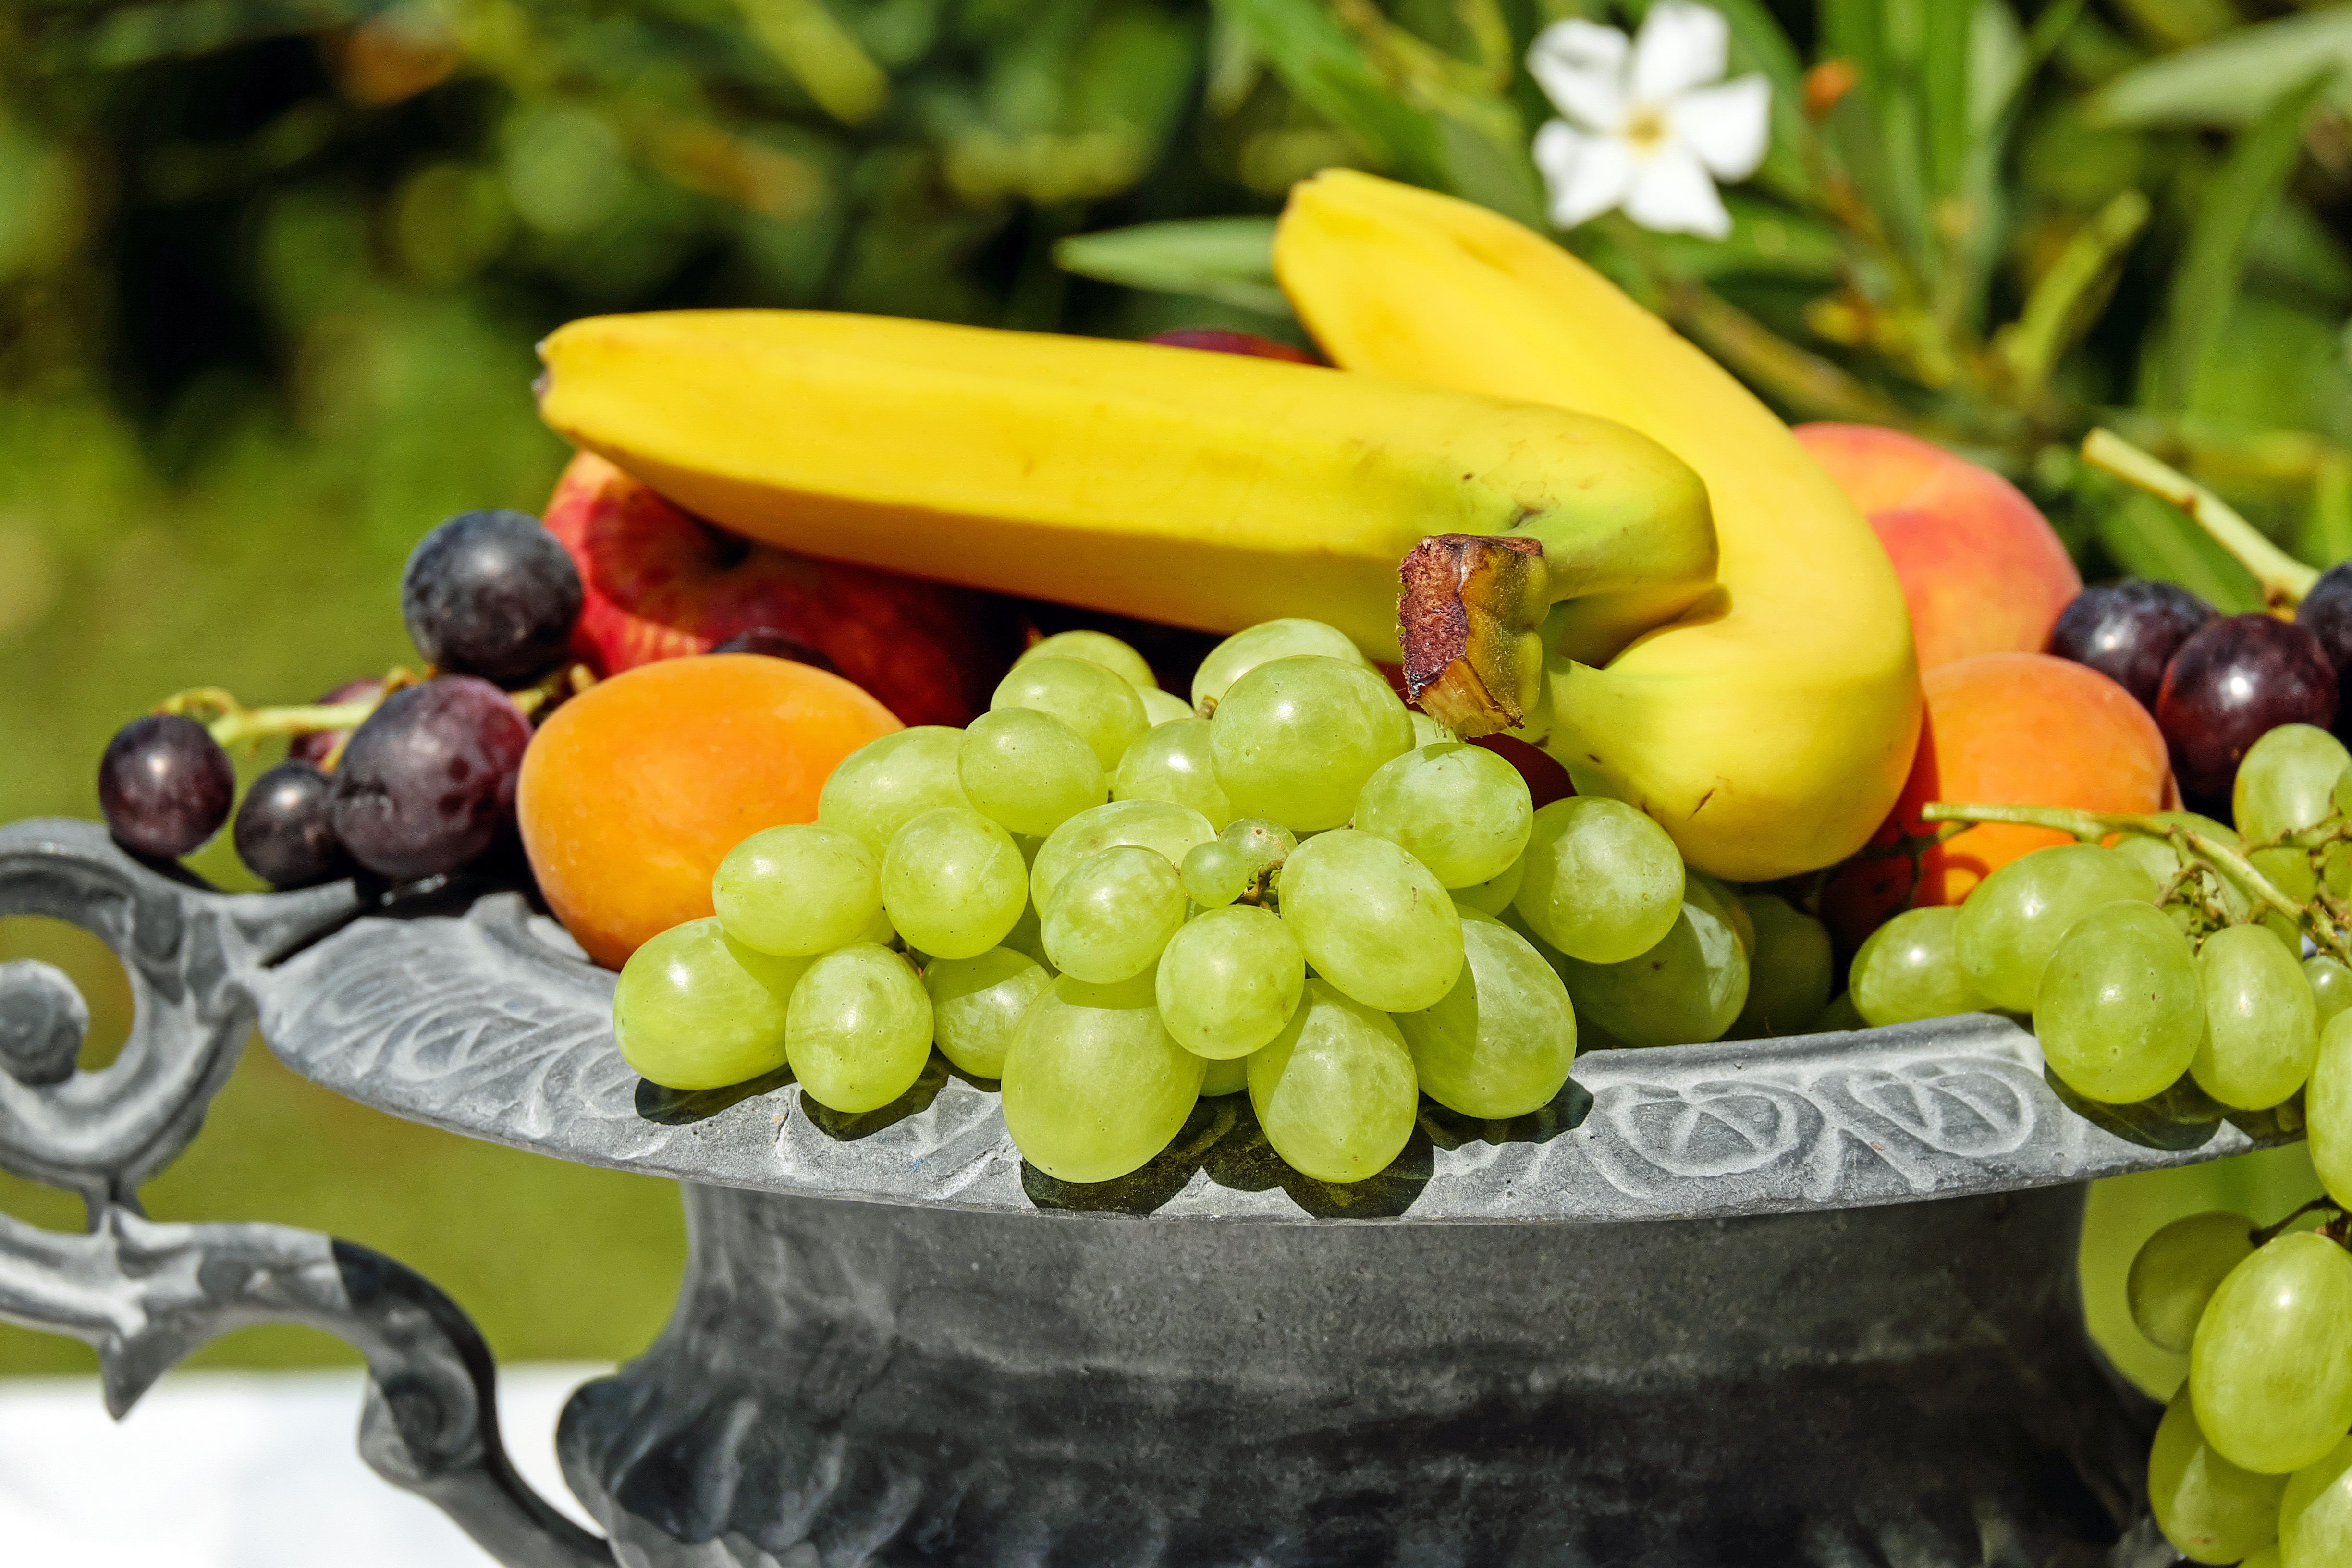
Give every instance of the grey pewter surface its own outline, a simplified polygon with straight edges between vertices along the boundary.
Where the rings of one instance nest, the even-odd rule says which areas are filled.
[[[1415,1221],[1652,1219],[1793,1212],[2021,1189],[2215,1158],[2257,1146],[2249,1131],[2225,1121],[2163,1127],[2164,1148],[2122,1137],[2071,1111],[2046,1080],[2035,1041],[2011,1021],[1983,1015],[1844,1034],[1585,1054],[1553,1107],[1505,1125],[1432,1111],[1391,1170],[1349,1189],[1297,1176],[1264,1144],[1244,1095],[1202,1102],[1168,1152],[1136,1174],[1097,1188],[1068,1188],[1023,1163],[1005,1130],[993,1090],[950,1072],[938,1058],[908,1098],[876,1113],[845,1117],[809,1101],[789,1079],[687,1096],[646,1085],[620,1058],[610,1033],[613,975],[579,960],[562,931],[512,893],[493,893],[459,913],[360,919],[253,982],[269,1046],[296,1070],[339,1092],[415,1120],[572,1160],[760,1191],[1015,1212],[1076,1207],[1271,1222],[1400,1216]]]
[[[1239,1225],[1202,1218],[1062,1220],[689,1187],[690,1259],[677,1312],[646,1356],[573,1396],[559,1429],[565,1474],[630,1568],[1120,1566],[1124,1568],[2153,1568],[2177,1559],[2132,1531],[2154,1407],[2111,1387],[2084,1343],[2072,1267],[2083,1189],[2068,1186],[1924,1204],[1657,1224]]]

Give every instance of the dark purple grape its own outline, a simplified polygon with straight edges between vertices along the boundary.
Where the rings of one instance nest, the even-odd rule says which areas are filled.
[[[2260,613],[2214,619],[2183,643],[2167,668],[2155,711],[2181,790],[2193,801],[2214,802],[2228,798],[2238,764],[2253,742],[2274,727],[2299,722],[2329,728],[2336,713],[2337,697],[2335,669],[2318,638],[2301,626]]]
[[[448,872],[484,852],[511,822],[518,771],[531,731],[526,720],[499,689],[478,678],[451,675],[394,693],[352,736],[334,775],[330,816],[335,836],[362,865],[396,881]]]
[[[233,839],[238,857],[257,876],[278,889],[311,886],[350,874],[353,861],[334,833],[330,817],[332,780],[313,763],[290,758],[263,773],[249,788],[234,818]]]
[[[2314,634],[2327,651],[2340,678],[2352,667],[2352,562],[2335,565],[2322,574],[2296,608],[2295,622]]]
[[[800,662],[837,675],[841,672],[834,660],[820,650],[784,633],[768,626],[756,626],[739,633],[714,646],[710,650],[714,654],[748,653]]]
[[[184,715],[148,715],[124,725],[110,740],[101,758],[98,793],[104,818],[117,841],[138,853],[172,859],[188,854],[213,837],[228,816],[235,792],[235,772],[229,759],[202,723]]]
[[[2101,671],[2119,683],[2151,711],[2156,706],[2166,666],[2182,644],[2216,615],[2212,607],[2189,590],[2168,583],[2129,579],[2085,589],[2068,605],[2053,629],[2048,652]]]
[[[527,684],[562,658],[583,599],[578,570],[562,543],[526,513],[502,510],[463,512],[440,523],[420,542],[406,563],[402,583],[402,612],[412,638],[425,659],[443,671],[477,675],[509,687]]]
[[[349,731],[327,730],[297,732],[289,742],[288,758],[322,764]],[[315,705],[337,705],[373,699],[382,689],[384,683],[381,678],[364,678],[345,683],[318,698]]]

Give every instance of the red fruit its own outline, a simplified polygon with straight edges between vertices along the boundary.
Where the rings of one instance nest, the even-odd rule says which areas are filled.
[[[1322,364],[1322,361],[1307,351],[1255,334],[1219,328],[1182,328],[1154,334],[1147,341],[1159,344],[1274,359],[1309,364]]]
[[[583,605],[572,639],[573,655],[607,676],[661,659],[707,653],[720,643],[760,629],[808,646],[909,724],[963,725],[981,712],[1021,645],[1023,621],[1013,601],[973,590],[802,555],[742,540],[694,519],[602,458],[582,452],[568,465],[545,511],[544,525],[570,552],[584,585]]]

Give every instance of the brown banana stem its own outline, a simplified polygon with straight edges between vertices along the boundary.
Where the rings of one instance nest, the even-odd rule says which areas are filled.
[[[1408,694],[1429,716],[1466,739],[1504,731],[1523,723],[1540,689],[1544,656],[1539,628],[1549,605],[1549,579],[1541,543],[1536,540],[1454,534],[1430,536],[1416,545],[1401,564],[1400,635]]]

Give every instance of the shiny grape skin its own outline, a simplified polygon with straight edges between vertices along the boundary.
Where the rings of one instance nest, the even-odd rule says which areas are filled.
[[[709,651],[714,654],[748,653],[798,662],[837,675],[841,672],[834,660],[820,650],[782,631],[763,626],[746,629],[713,646]]]
[[[183,715],[149,714],[129,722],[115,733],[102,753],[97,789],[104,818],[117,841],[141,854],[167,859],[186,855],[212,837],[227,819],[235,792],[235,771],[227,756],[201,722]]]
[[[423,658],[443,671],[477,675],[508,687],[526,684],[562,658],[583,604],[583,587],[576,567],[562,544],[528,513],[503,510],[462,512],[436,526],[416,546],[403,572],[401,611],[412,638]]]
[[[289,739],[288,759],[305,761],[323,765],[338,743],[352,731],[344,730],[299,731]],[[364,678],[344,683],[316,699],[316,706],[338,705],[373,700],[382,691],[384,682],[381,678]]]
[[[2168,667],[2155,710],[2182,791],[2191,803],[2226,801],[2239,763],[2256,740],[2276,726],[2298,721],[2329,729],[2336,714],[2337,694],[2335,669],[2318,638],[2304,627],[2258,613],[2215,619],[2184,642]]]
[[[2128,579],[2084,590],[2062,613],[2053,630],[2048,652],[2107,674],[2152,711],[2157,702],[2166,666],[2183,643],[2216,616],[2212,607],[2189,590],[2168,583]]]
[[[263,773],[249,789],[234,819],[233,839],[239,859],[258,877],[278,889],[307,887],[347,875],[354,868],[351,857],[335,836],[329,815],[333,781],[312,762],[290,758]]]
[[[354,733],[334,774],[331,817],[336,835],[362,865],[396,881],[427,877],[454,869],[485,851],[512,822],[517,774],[531,731],[520,713],[499,689],[477,678],[453,675],[396,692]]]

